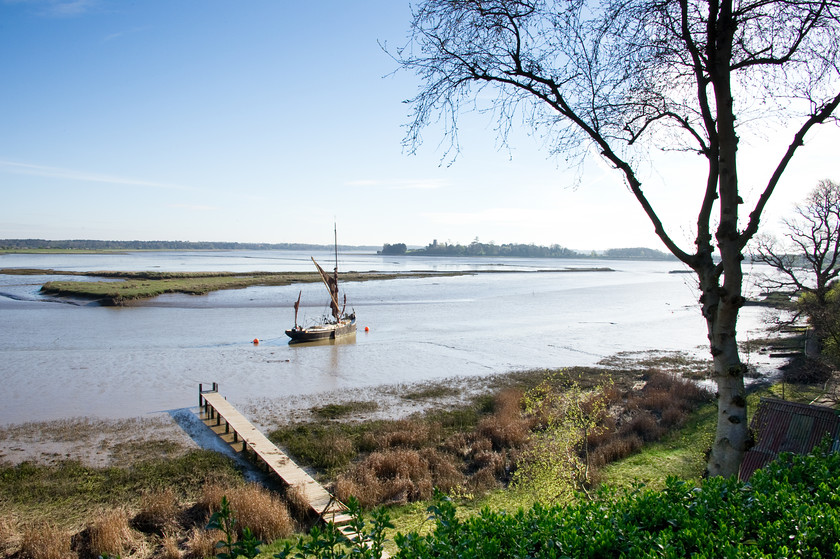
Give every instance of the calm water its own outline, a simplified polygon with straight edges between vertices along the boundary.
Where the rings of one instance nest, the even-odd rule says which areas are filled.
[[[359,331],[353,344],[289,346],[283,331],[293,323],[293,303],[302,288],[302,323],[326,313],[326,290],[319,284],[223,291],[200,297],[179,295],[163,296],[137,307],[113,308],[52,301],[39,296],[40,285],[57,277],[0,275],[0,424],[76,416],[131,417],[195,405],[198,382],[220,382],[222,392],[235,404],[245,404],[259,397],[296,396],[330,390],[419,381],[445,377],[482,375],[530,368],[587,365],[621,351],[682,350],[706,355],[705,325],[700,316],[692,275],[667,273],[682,268],[679,263],[532,259],[471,259],[384,257],[368,254],[342,254],[341,270],[487,270],[500,272],[448,278],[406,279],[343,284],[357,314]],[[0,268],[24,267],[63,270],[262,271],[313,270],[309,253],[288,251],[253,252],[135,253],[124,255],[0,255]],[[742,314],[741,335],[759,331],[760,311],[749,307]],[[613,268],[614,272],[535,272],[596,266]],[[315,254],[320,262],[330,264],[330,254]]]

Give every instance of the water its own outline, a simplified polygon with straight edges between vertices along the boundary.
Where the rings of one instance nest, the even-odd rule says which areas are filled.
[[[293,303],[302,289],[301,323],[327,312],[325,288],[318,284],[221,291],[204,296],[166,295],[134,307],[119,308],[51,301],[38,293],[41,284],[57,277],[0,275],[0,424],[78,416],[133,417],[196,405],[198,383],[220,382],[222,392],[235,404],[245,404],[261,397],[294,397],[330,390],[415,382],[447,377],[484,375],[533,368],[590,365],[621,351],[687,351],[706,356],[705,324],[700,317],[692,275],[668,273],[683,268],[677,262],[630,262],[579,260],[419,258],[352,254],[341,256],[341,270],[490,270],[477,275],[348,283],[343,285],[357,314],[359,331],[351,344],[289,345],[283,331],[293,323]],[[161,252],[118,255],[0,255],[0,268],[49,268],[57,270],[273,271],[313,269],[308,253],[290,251],[246,252]],[[746,307],[739,331],[748,335],[760,329],[760,310]],[[565,268],[611,267],[615,272],[557,272]],[[331,254],[315,255],[323,263],[330,263]]]

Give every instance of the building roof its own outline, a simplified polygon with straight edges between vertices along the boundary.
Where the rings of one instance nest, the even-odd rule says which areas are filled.
[[[755,436],[755,446],[746,453],[738,477],[744,481],[748,480],[753,472],[775,459],[780,453],[789,452],[800,454],[809,453],[827,434],[833,442],[832,447],[834,451],[840,450],[840,417],[836,409],[820,406],[794,403],[781,400],[765,398],[761,401],[750,426]]]

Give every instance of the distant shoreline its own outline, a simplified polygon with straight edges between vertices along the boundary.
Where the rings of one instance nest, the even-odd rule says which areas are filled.
[[[398,256],[420,257],[519,258],[635,260],[677,261],[676,257],[668,253],[644,247],[616,248],[600,251],[570,249],[556,245],[549,247],[530,244],[518,244],[472,243],[467,245],[440,243],[436,241],[427,246],[411,248],[404,244],[375,246],[365,245],[338,245],[338,252],[364,252],[385,257]],[[249,243],[227,242],[63,240],[23,239],[0,239],[0,254],[123,254],[131,252],[180,251],[259,251],[278,250],[301,251],[332,251],[337,247],[330,245],[299,243]]]

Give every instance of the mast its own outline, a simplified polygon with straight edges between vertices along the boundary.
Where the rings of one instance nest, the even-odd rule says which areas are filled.
[[[336,283],[334,283],[335,279],[329,276],[314,259],[312,256],[311,258],[319,273],[324,284],[330,293],[331,301],[331,308],[333,317],[337,320],[340,318],[340,308],[338,298],[338,288]]]

